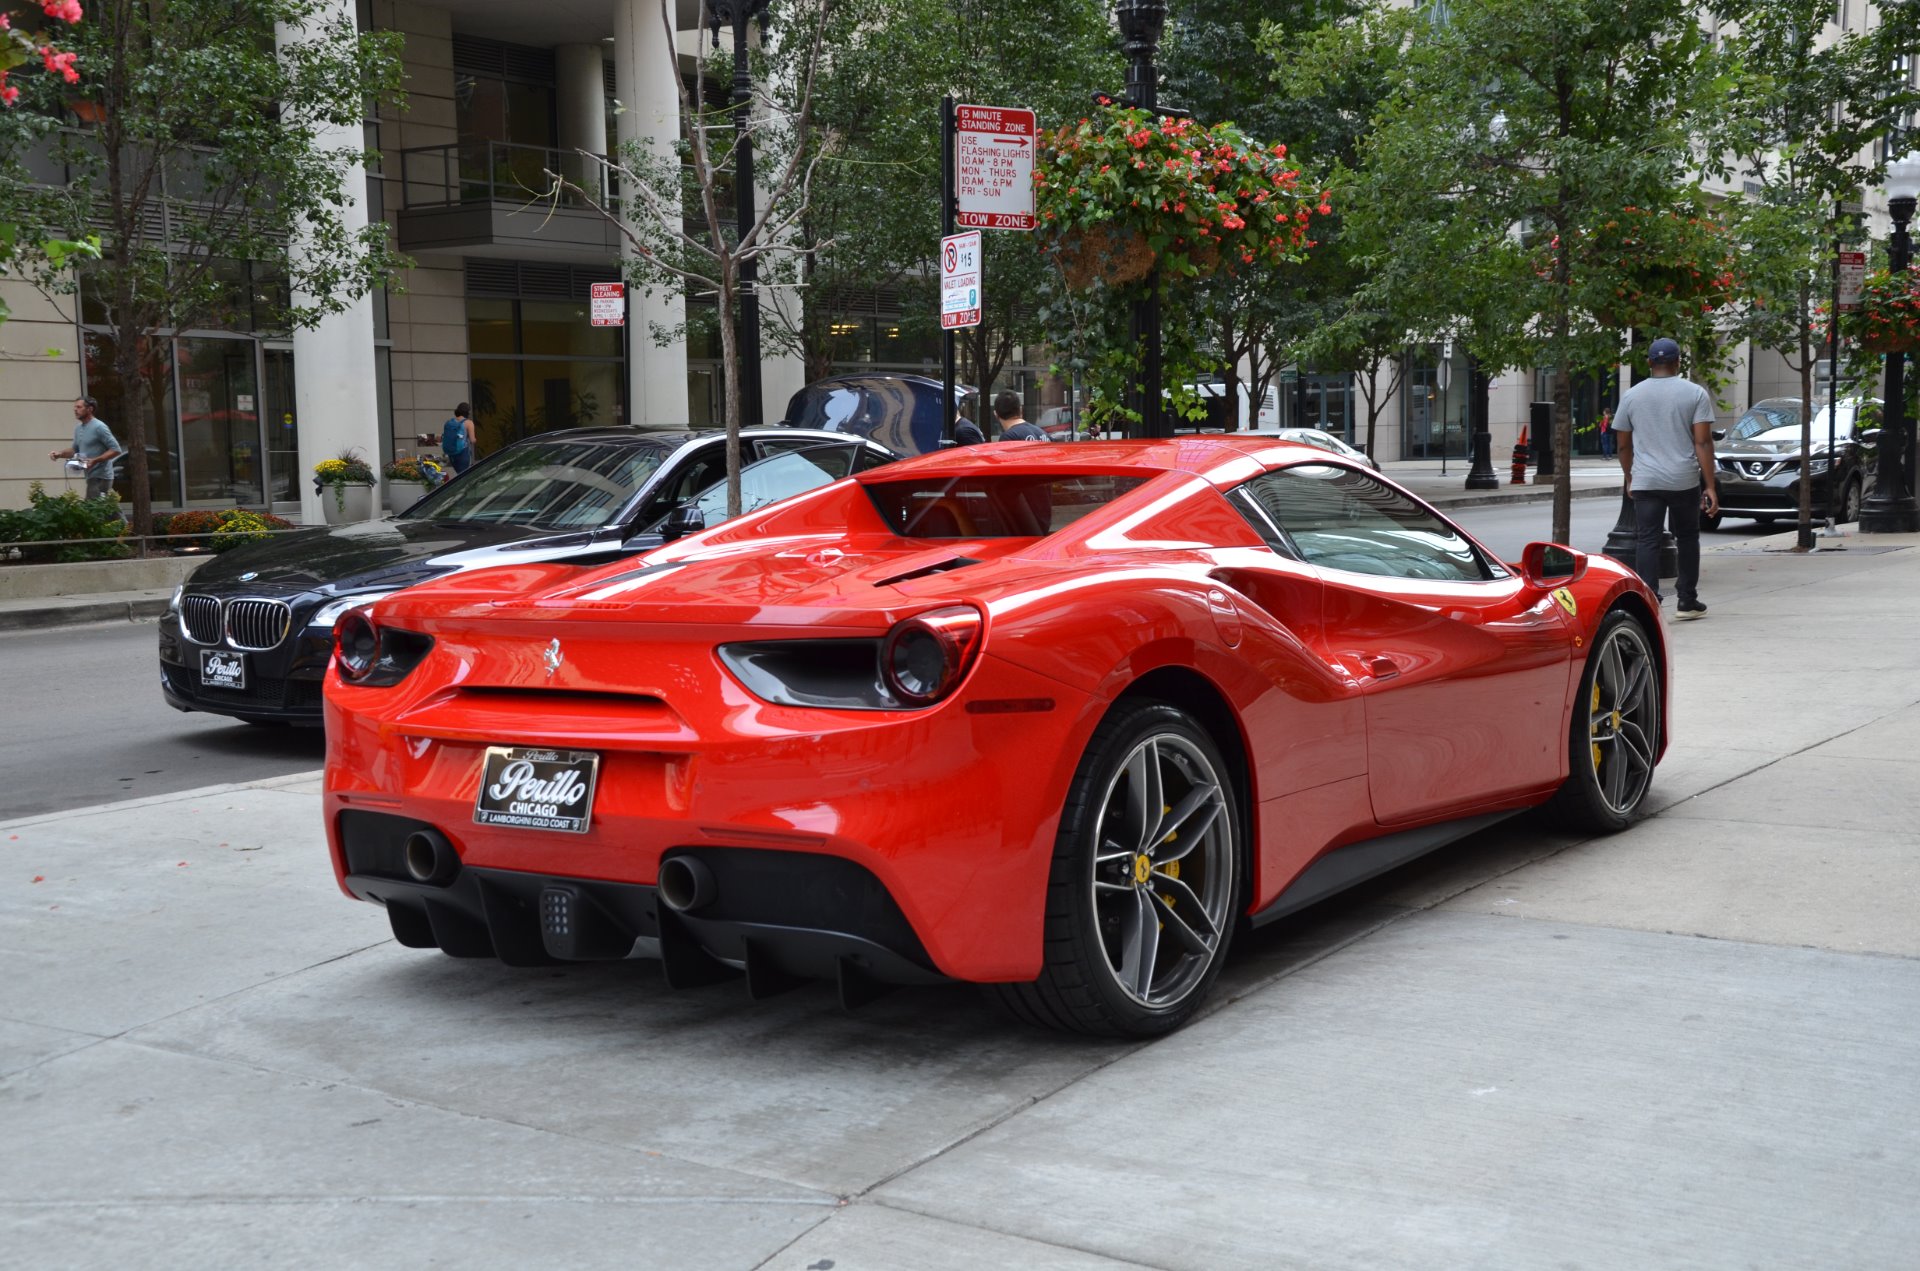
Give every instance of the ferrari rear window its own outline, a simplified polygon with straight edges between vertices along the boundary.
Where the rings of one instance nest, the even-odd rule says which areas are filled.
[[[1076,519],[1119,498],[1145,483],[1145,476],[1077,475],[981,475],[875,483],[865,488],[882,518],[900,537],[929,539],[1042,537],[1058,531]]]

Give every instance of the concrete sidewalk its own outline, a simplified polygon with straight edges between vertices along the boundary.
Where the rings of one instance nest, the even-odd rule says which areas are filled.
[[[1409,1268],[1889,1268],[1915,1265],[1920,1092],[1920,829],[1920,550],[1911,535],[1802,556],[1751,540],[1705,554],[1707,620],[1675,627],[1674,743],[1655,780],[1655,814],[1619,836],[1583,841],[1520,818],[1266,931],[1235,952],[1208,1016],[1178,1035],[1139,1047],[1054,1036],[1004,1021],[964,987],[902,991],[850,1016],[819,986],[756,1004],[736,985],[670,995],[647,962],[521,970],[396,947],[378,910],[340,897],[326,865],[314,775],[205,790],[0,824],[0,944],[9,956],[0,1002],[0,1245],[19,1266],[101,1267],[521,1265],[704,1268]]]
[[[0,631],[55,627],[106,621],[144,620],[162,615],[175,587],[207,558],[201,557],[136,561],[0,567]],[[1464,488],[1467,468],[1463,463],[1416,460],[1385,464],[1385,475],[1435,505],[1448,510],[1552,500],[1552,484],[1502,484],[1498,490],[1469,491]],[[1576,458],[1571,468],[1574,498],[1620,496],[1620,468],[1611,460]],[[1507,482],[1507,469],[1501,468],[1500,479]]]

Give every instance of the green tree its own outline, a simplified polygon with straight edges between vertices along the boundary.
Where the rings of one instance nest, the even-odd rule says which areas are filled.
[[[165,5],[103,0],[67,38],[82,74],[74,85],[44,75],[24,86],[21,104],[51,118],[65,107],[87,123],[53,134],[53,156],[70,175],[65,187],[8,182],[0,194],[0,220],[22,225],[32,239],[77,239],[88,225],[98,226],[105,259],[84,280],[113,334],[113,377],[123,386],[160,383],[166,343],[157,332],[219,325],[238,304],[261,303],[273,324],[291,330],[341,311],[390,276],[399,262],[380,223],[349,233],[341,214],[366,153],[327,144],[336,129],[360,129],[370,101],[399,101],[398,35],[358,32],[350,18],[329,21],[320,0],[169,0]],[[147,445],[157,421],[148,394],[126,391],[121,435],[127,447],[137,535],[152,527]],[[286,290],[262,297],[234,296],[232,264],[248,261],[285,280]],[[47,260],[38,279],[50,287],[71,286]],[[295,33],[276,49],[276,28]]]
[[[1858,198],[1861,189],[1884,178],[1883,142],[1920,98],[1910,86],[1900,58],[1920,53],[1920,5],[1908,0],[1881,0],[1879,25],[1868,33],[1831,31],[1834,6],[1821,0],[1718,0],[1711,9],[1728,27],[1724,48],[1737,67],[1731,104],[1712,140],[1731,158],[1734,172],[1749,194],[1735,204],[1734,225],[1746,278],[1747,302],[1739,308],[1732,333],[1782,355],[1801,381],[1803,471],[1811,448],[1813,384],[1817,358],[1815,310],[1830,277],[1836,204]],[[1811,482],[1800,483],[1799,545],[1812,548]]]
[[[1490,307],[1469,318],[1463,338],[1487,370],[1529,365],[1554,367],[1555,453],[1568,455],[1572,444],[1571,383],[1578,370],[1611,365],[1619,356],[1619,335],[1598,317],[1634,280],[1614,275],[1604,256],[1584,250],[1591,231],[1627,206],[1664,211],[1688,185],[1694,163],[1689,141],[1716,101],[1715,60],[1690,5],[1674,0],[1459,0],[1428,6],[1408,32],[1394,78],[1360,149],[1382,212],[1435,231],[1460,250],[1425,254],[1438,295],[1464,294]],[[1571,484],[1564,464],[1554,485],[1553,534],[1562,541],[1569,535]]]
[[[0,189],[22,189],[31,178],[18,159],[52,134],[56,120],[33,110],[14,110],[22,93],[20,87],[7,81],[24,66],[28,77],[38,71],[66,83],[79,82],[72,51],[58,48],[59,28],[50,27],[51,21],[78,22],[82,13],[76,0],[55,0],[42,14],[0,7]],[[73,260],[99,257],[98,237],[90,234],[76,239],[48,235],[8,218],[4,211],[9,200],[0,194],[0,276],[19,271],[63,276]],[[4,298],[0,298],[0,324],[11,314]]]

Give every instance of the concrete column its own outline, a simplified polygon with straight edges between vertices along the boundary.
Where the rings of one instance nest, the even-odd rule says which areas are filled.
[[[558,144],[562,152],[561,169],[571,180],[592,192],[600,190],[599,165],[574,152],[583,151],[595,156],[607,154],[606,111],[602,50],[600,44],[572,44],[556,46]]]
[[[663,18],[663,7],[674,0],[615,0],[615,58],[617,95],[624,108],[616,120],[620,145],[641,144],[657,154],[669,155],[679,134],[678,60]],[[629,311],[629,422],[647,426],[683,425],[690,419],[685,337],[677,336],[664,348],[654,341],[651,328],[658,326],[678,331],[686,320],[683,290],[676,284],[656,288],[652,294],[631,293]]]
[[[341,311],[293,334],[296,422],[300,465],[301,517],[306,524],[321,524],[325,516],[311,483],[313,465],[348,448],[359,451],[378,475],[382,460],[371,296],[363,294]],[[344,202],[337,211],[343,233],[353,235],[368,224],[366,174],[358,160],[347,167],[343,179]],[[301,41],[306,30],[317,30],[328,23],[356,21],[354,0],[322,0],[305,27],[277,26],[276,45],[282,50]],[[360,152],[366,147],[361,125],[319,127],[315,142],[321,149]],[[315,298],[296,289],[292,295],[295,305],[311,304]],[[297,263],[302,246],[297,237],[292,248]]]

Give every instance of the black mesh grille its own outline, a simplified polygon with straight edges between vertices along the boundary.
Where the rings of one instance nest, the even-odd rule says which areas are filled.
[[[197,643],[205,645],[215,645],[221,642],[221,626],[220,603],[216,597],[200,595],[188,595],[183,598],[181,611],[184,628],[188,637]]]
[[[280,600],[238,599],[229,602],[227,607],[226,630],[231,643],[237,648],[256,651],[274,648],[285,638],[291,621],[290,608]]]

